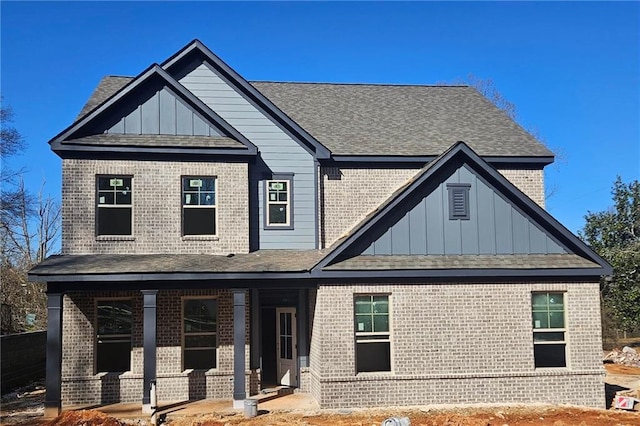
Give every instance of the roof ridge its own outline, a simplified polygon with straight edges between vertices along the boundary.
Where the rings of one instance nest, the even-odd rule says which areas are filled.
[[[325,82],[303,81],[284,81],[262,80],[252,80],[248,83],[262,83],[285,84],[315,85],[353,86],[373,86],[378,87],[382,86],[399,87],[436,87],[467,88],[472,86],[463,84],[416,84],[394,83],[372,83],[350,82]]]

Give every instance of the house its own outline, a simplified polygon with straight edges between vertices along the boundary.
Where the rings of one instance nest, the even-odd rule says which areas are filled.
[[[598,280],[612,268],[544,210],[543,168],[554,160],[552,153],[471,87],[350,84],[248,82],[196,39],[161,64],[151,66],[136,77],[104,77],[74,122],[49,142],[53,151],[62,158],[62,251],[29,271],[30,278],[48,284],[47,414],[56,414],[66,405],[139,402],[149,410],[151,384],[155,382],[159,400],[232,399],[237,407],[263,387],[282,384],[312,395],[323,408],[446,403],[512,403],[545,402],[604,407]]]

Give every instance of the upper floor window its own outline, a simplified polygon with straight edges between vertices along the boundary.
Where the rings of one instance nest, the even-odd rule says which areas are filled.
[[[293,175],[274,175],[272,179],[265,182],[265,228],[289,229],[293,229],[293,215],[292,210],[293,202],[292,191]]]
[[[116,372],[129,371],[131,363],[132,315],[132,307],[131,300],[127,299],[109,299],[96,301],[96,315],[97,319],[96,336],[96,372]]]
[[[110,176],[97,176],[97,210],[96,231],[97,235],[132,235],[132,176]]]
[[[566,367],[565,310],[564,293],[549,293],[532,293],[532,310],[534,353],[535,367]]]
[[[182,178],[182,217],[183,235],[216,235],[217,230],[216,211],[216,177],[200,177],[188,176]]]

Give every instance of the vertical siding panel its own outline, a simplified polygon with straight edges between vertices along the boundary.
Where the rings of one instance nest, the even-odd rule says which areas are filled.
[[[442,184],[426,197],[427,236],[427,252],[431,255],[440,255],[444,254],[443,218],[442,196]]]
[[[547,245],[547,253],[552,254],[557,254],[566,253],[566,251],[548,236],[546,236]]]
[[[124,122],[124,117],[123,117],[115,124],[109,129],[108,128],[107,133],[116,134],[124,134],[125,129]]]
[[[479,254],[496,254],[496,226],[494,206],[494,194],[493,190],[485,185],[480,179],[476,179],[478,233],[479,245]]]
[[[444,249],[444,254],[449,255],[457,255],[462,253],[461,232],[461,225],[459,220],[449,220],[449,208],[448,191],[446,187],[447,183],[459,183],[459,169],[441,185],[442,190],[441,203],[441,207],[443,219]]]
[[[426,211],[426,198],[424,198],[409,212],[410,242],[410,254],[415,255],[427,255],[427,234]]]
[[[461,250],[462,254],[478,254],[479,250],[478,202],[477,189],[478,185],[478,181],[475,175],[470,170],[464,167],[460,169],[460,183],[467,183],[471,184],[469,191],[469,211],[470,215],[469,220],[460,220],[461,238]]]
[[[392,254],[397,255],[406,255],[410,254],[410,235],[411,235],[409,223],[409,215],[407,212],[392,228],[391,240],[392,246]]]
[[[178,101],[176,104],[176,127],[178,135],[193,135],[193,114],[182,102]]]
[[[391,230],[390,228],[375,242],[374,249],[374,255],[388,255],[392,254],[392,249]]]
[[[512,236],[513,240],[513,254],[526,254],[528,250],[529,244],[529,240],[528,236],[529,226],[528,220],[524,217],[515,209],[511,207],[512,217],[512,226],[513,232]]]
[[[511,212],[512,207],[505,202],[498,194],[494,193],[493,200],[494,198],[494,206],[496,229],[496,250],[497,254],[513,254],[512,235],[513,235],[512,228]]]
[[[207,123],[198,116],[195,114],[193,114],[193,135],[198,136],[208,136],[209,131],[209,127]]]
[[[169,93],[165,88],[159,92],[159,110],[160,121],[159,125],[161,134],[170,135],[176,135],[176,100],[174,96]]]
[[[126,134],[141,134],[141,109],[139,105],[138,108],[134,109],[130,114],[125,117],[124,122],[124,130]]]
[[[160,133],[159,106],[159,93],[154,94],[154,95],[141,105],[141,115],[142,119],[141,128],[141,134],[156,134]]]
[[[546,253],[546,242],[547,236],[543,233],[531,222],[529,222],[529,253],[534,254],[542,254]]]

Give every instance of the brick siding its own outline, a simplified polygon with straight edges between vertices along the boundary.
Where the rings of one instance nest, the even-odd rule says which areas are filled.
[[[110,254],[119,253],[138,254],[161,253],[198,253],[214,254],[245,253],[249,251],[248,176],[248,167],[246,163],[169,162],[150,161],[64,159],[63,163],[62,208],[62,254]],[[100,175],[133,175],[133,237],[95,237],[96,202],[96,177]],[[181,227],[181,176],[217,176],[217,232],[219,237],[183,237]]]
[[[604,407],[604,391],[600,341],[599,288],[598,283],[554,283],[550,284],[503,283],[495,284],[349,285],[322,286],[318,289],[311,348],[310,391],[323,408],[359,407],[456,403],[518,403],[539,402],[562,403],[599,407]],[[392,372],[356,374],[353,311],[353,296],[362,293],[389,294],[391,306],[391,330]],[[531,315],[531,295],[532,291],[567,291],[567,368],[553,369],[534,369]]]
[[[322,247],[328,247],[357,224],[389,197],[401,186],[418,172],[418,168],[404,168],[398,169],[384,168],[352,168],[322,167],[321,172],[321,204],[323,208],[321,213]],[[542,170],[500,169],[499,171],[512,183],[539,205],[544,208],[544,183]]]
[[[143,379],[143,320],[142,297],[141,292],[115,291],[92,292],[71,292],[64,297],[63,314],[63,350],[62,387],[63,405],[100,404],[119,402],[141,402]],[[157,299],[157,383],[158,399],[162,401],[172,401],[203,398],[230,399],[233,393],[233,298],[230,290],[159,291]],[[94,372],[95,344],[95,300],[103,298],[131,298],[133,319],[131,370],[122,374]],[[216,297],[218,301],[218,368],[207,371],[182,370],[182,336],[181,305],[183,296],[197,296]],[[246,392],[257,393],[258,379],[255,372],[246,371]],[[247,311],[245,328],[247,336],[245,352],[246,365],[249,366],[249,311]]]

